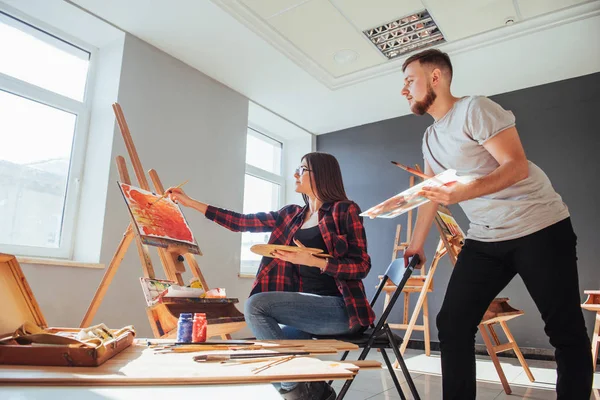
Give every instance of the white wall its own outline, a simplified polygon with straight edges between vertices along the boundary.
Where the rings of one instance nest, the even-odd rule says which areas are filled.
[[[106,213],[106,203],[110,166],[113,161],[111,157],[114,135],[106,134],[113,131],[115,122],[112,109],[109,105],[117,101],[118,95],[125,35],[122,33],[121,37],[102,47],[94,54],[95,59],[92,69],[92,77],[95,84],[91,91],[93,97],[83,174],[80,186],[79,208],[77,218],[77,224],[74,236],[73,259],[77,261],[95,263],[99,262],[102,245],[102,234]]]
[[[133,36],[126,35],[118,96],[140,157],[145,170],[155,168],[166,187],[190,179],[185,189],[190,195],[208,203],[235,210],[242,210],[248,102],[246,98]],[[50,325],[59,326],[78,326],[104,273],[100,270],[34,265],[24,265],[24,272]],[[218,226],[191,209],[184,212],[205,256],[197,258],[206,279],[211,287],[225,287],[229,297],[238,297],[242,304],[250,291],[252,280],[239,278],[240,236]],[[134,323],[140,337],[151,336],[139,280],[142,271],[136,249],[132,245],[122,263],[93,322],[103,322],[113,328]],[[103,133],[109,136],[114,135],[100,261],[108,265],[127,226],[129,218],[122,196],[117,186],[118,174],[114,160],[117,155],[127,156],[125,146],[115,123]],[[155,249],[151,249],[155,270],[158,277],[164,277]],[[111,104],[101,104],[106,109],[110,109]],[[188,271],[184,277],[188,279],[192,276]],[[129,165],[132,177],[133,168]]]

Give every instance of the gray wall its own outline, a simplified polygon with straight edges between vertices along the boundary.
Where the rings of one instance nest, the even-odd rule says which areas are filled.
[[[248,119],[248,102],[246,98],[203,74],[133,36],[126,35],[118,96],[144,168],[155,168],[166,187],[190,179],[185,189],[191,196],[209,203],[240,211],[243,205],[246,135]],[[50,326],[78,326],[104,273],[100,270],[33,265],[23,265],[24,271]],[[242,304],[250,291],[252,280],[238,278],[240,259],[240,235],[228,231],[205,219],[200,213],[183,210],[205,256],[197,258],[210,287],[226,287],[229,297],[239,297]],[[152,337],[145,311],[145,305],[138,277],[143,276],[136,249],[132,244],[120,267],[93,323],[105,322],[110,328],[134,324],[140,337]],[[129,222],[126,206],[117,186],[118,174],[114,160],[118,154],[128,158],[121,134],[113,122],[105,135],[114,135],[100,261],[108,265]],[[156,251],[151,249],[155,270],[159,277],[164,277]],[[133,180],[133,168],[129,165],[130,174]],[[188,270],[186,280],[192,277]],[[111,109],[108,102],[104,107]]]
[[[513,111],[517,119],[517,127],[528,158],[544,170],[569,207],[575,231],[578,236],[579,276],[582,298],[584,289],[598,289],[600,285],[600,270],[597,265],[600,255],[597,232],[600,215],[597,200],[600,196],[596,178],[600,175],[600,162],[598,156],[600,140],[597,118],[600,111],[600,73],[580,77],[490,97],[505,108]],[[393,160],[409,165],[417,163],[422,164],[421,143],[423,131],[433,120],[430,116],[419,117],[410,115],[318,136],[317,149],[336,155],[341,165],[348,195],[364,210],[408,187],[408,174],[389,163]],[[513,306],[525,311],[525,315],[509,322],[511,329],[520,347],[551,348],[543,330],[542,320],[521,279],[517,276],[500,294],[509,297]],[[369,295],[373,294],[378,275],[383,273],[390,261],[396,226],[400,222],[406,229],[406,215],[393,219],[365,220],[369,251],[373,261],[373,267],[365,282]],[[434,292],[429,295],[430,315],[437,316],[451,271],[451,263],[445,258],[438,268],[434,281]],[[438,240],[436,230],[432,228],[426,244],[426,256],[431,260]],[[459,206],[449,207],[465,232],[469,224]],[[594,320],[592,313],[584,311],[588,328],[591,334]],[[432,340],[437,341],[435,318],[431,318]],[[403,311],[400,305],[392,321],[400,319]],[[422,340],[422,333],[416,331],[411,339]],[[375,311],[380,314],[383,306],[380,302]],[[399,94],[398,102],[406,101]],[[417,299],[413,295],[411,308]]]

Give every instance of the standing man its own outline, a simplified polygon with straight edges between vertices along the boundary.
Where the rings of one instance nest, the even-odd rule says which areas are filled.
[[[438,50],[427,50],[407,58],[403,66],[405,84],[402,91],[415,115],[428,113],[435,121],[424,133],[422,148],[426,174],[433,175],[448,169],[455,169],[459,175],[471,175],[477,178],[470,183],[439,187],[425,187],[421,194],[432,201],[420,207],[413,237],[404,258],[417,254],[425,261],[423,247],[439,203],[445,205],[459,203],[470,221],[467,238],[451,276],[437,322],[441,351],[443,382],[443,399],[476,399],[476,385],[474,343],[478,325],[491,301],[517,274],[521,277],[541,314],[550,343],[555,347],[558,376],[556,388],[559,400],[586,400],[590,398],[593,376],[590,343],[581,309],[576,258],[576,236],[573,231],[568,209],[543,171],[527,159],[517,132],[514,114],[484,96],[454,97],[450,90],[453,71],[448,55]]]

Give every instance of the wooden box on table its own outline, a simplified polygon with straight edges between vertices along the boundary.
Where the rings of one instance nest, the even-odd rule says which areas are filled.
[[[103,345],[95,347],[88,345],[80,345],[73,339],[70,344],[61,336],[51,337],[45,336],[45,339],[55,340],[57,344],[20,344],[15,340],[9,340],[16,330],[25,324],[34,325],[43,329],[44,334],[54,334],[59,333],[75,335],[82,329],[78,328],[57,328],[49,327],[16,258],[12,255],[0,253],[0,302],[2,309],[0,313],[0,364],[26,365],[67,366],[99,366],[132,344],[134,339],[134,329],[124,329],[115,338],[104,341]],[[27,337],[21,337],[21,342]]]

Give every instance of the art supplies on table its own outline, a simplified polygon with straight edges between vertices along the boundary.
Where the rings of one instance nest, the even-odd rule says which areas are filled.
[[[83,340],[96,339],[107,340],[115,337],[113,334],[105,324],[102,323],[97,325],[85,328],[81,328],[77,335],[77,340]]]
[[[180,313],[177,326],[177,342],[189,343],[192,341],[193,321],[193,313]]]
[[[403,214],[408,211],[420,206],[430,201],[428,198],[419,195],[419,192],[425,187],[440,187],[454,182],[463,183],[470,183],[475,177],[465,176],[458,176],[455,169],[449,169],[441,173],[409,188],[400,193],[373,207],[360,214],[362,217],[379,218],[393,218]]]
[[[207,321],[205,313],[181,313],[179,317],[177,329],[177,342],[182,343],[201,343],[206,341],[207,337]]]
[[[207,321],[205,313],[194,313],[193,325],[192,334],[192,343],[201,343],[206,341],[207,337]]]
[[[149,307],[160,302],[161,298],[168,289],[175,282],[168,280],[152,279],[144,277],[140,277],[140,281],[146,302]]]
[[[3,282],[3,290],[0,290],[0,303],[2,307],[0,322],[0,333],[5,336],[0,338],[0,364],[17,365],[75,366],[87,367],[99,366],[132,344],[136,333],[132,325],[118,329],[109,329],[104,323],[84,329],[78,328],[49,327],[15,256],[0,253],[0,282]]]
[[[255,345],[256,341],[240,340],[208,340],[204,342],[200,343],[171,342],[165,342],[161,341],[154,342],[148,339],[145,344],[149,347],[157,348],[167,348],[183,346],[183,347],[200,345],[198,346],[215,346],[219,345],[224,346],[248,346]]]
[[[190,283],[189,283],[188,287],[193,288],[201,289],[205,289],[202,284],[199,278],[193,277],[195,278],[190,279]]]
[[[177,346],[161,348],[155,348],[156,354],[183,353],[191,353],[211,351],[237,351],[260,350],[264,350],[265,348],[259,345],[247,346],[238,346],[216,345],[199,345],[199,343],[189,343],[189,346]]]
[[[169,280],[152,279],[144,277],[140,277],[140,281],[146,302],[149,307],[159,303],[163,303],[167,300],[175,298],[196,299],[219,299],[226,298],[226,290],[223,288],[215,288],[205,291],[199,281],[192,280],[190,284],[198,287],[180,286]]]
[[[277,351],[281,350],[290,351],[305,351],[308,349],[303,344],[295,343],[284,343],[286,344],[277,343],[254,341],[237,341],[233,340],[215,341],[193,342],[194,336],[192,331],[192,342],[158,343],[148,342],[148,346],[155,350],[157,354],[176,353],[186,353],[212,351],[218,350],[223,351],[237,351],[260,350],[266,350]],[[314,350],[315,347],[310,348]],[[316,349],[318,352],[320,349]]]
[[[226,294],[226,290],[223,288],[213,288],[206,292],[202,297],[202,298],[211,299],[223,299],[227,297]]]
[[[309,355],[311,352],[301,351],[295,352],[284,352],[266,353],[262,352],[246,353],[232,353],[210,354],[204,354],[192,357],[195,362],[219,362],[231,360],[262,358],[278,357],[287,356],[298,356]]]
[[[252,369],[252,372],[255,374],[259,373],[276,365],[278,365],[286,362],[291,360],[296,357],[298,356],[296,355],[293,355],[285,357],[273,361],[266,364],[262,366]]]
[[[194,298],[203,298],[206,292],[201,288],[194,288],[172,284],[163,295],[165,297],[173,297]]]

